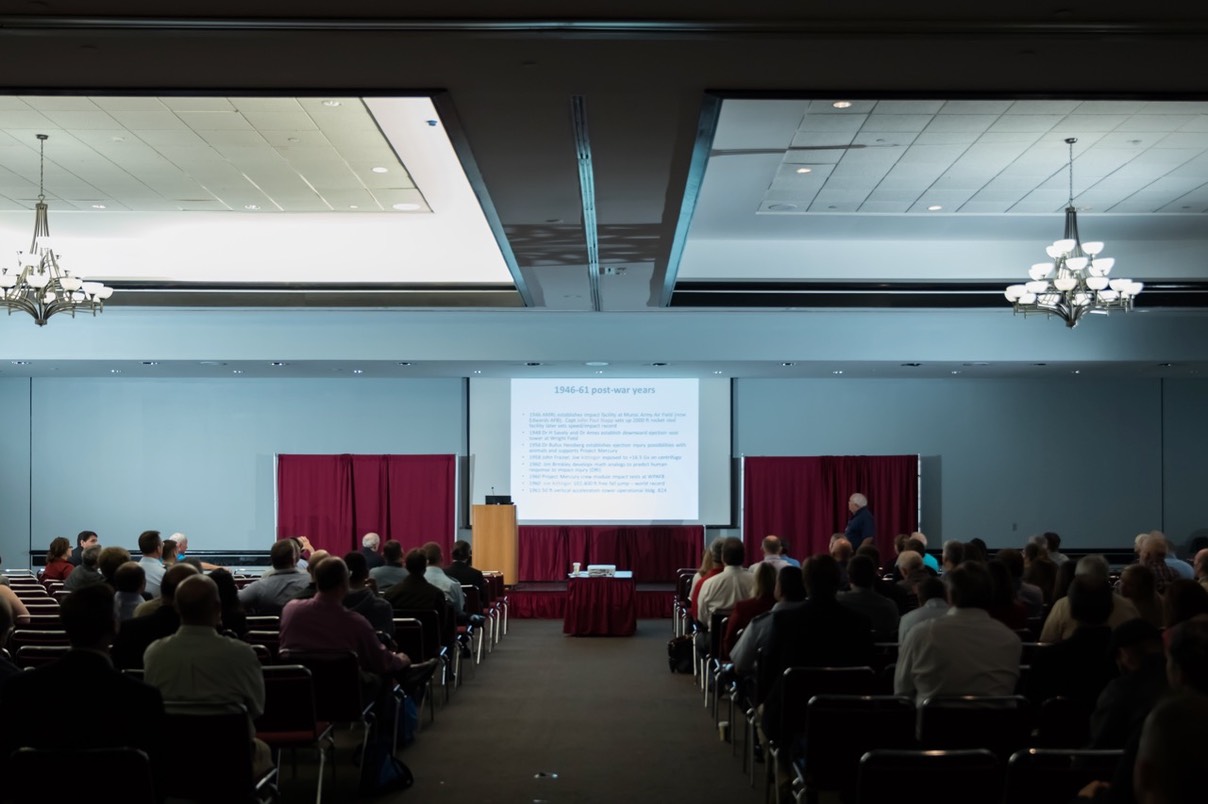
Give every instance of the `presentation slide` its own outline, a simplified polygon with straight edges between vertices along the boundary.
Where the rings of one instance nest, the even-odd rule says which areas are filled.
[[[511,381],[510,452],[510,495],[525,519],[561,521],[610,520],[696,520],[699,515],[700,393],[697,379],[519,379]]]

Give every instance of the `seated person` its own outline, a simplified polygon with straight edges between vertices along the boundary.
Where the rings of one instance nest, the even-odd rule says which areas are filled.
[[[913,589],[919,601],[919,607],[901,616],[899,623],[898,638],[899,643],[903,642],[912,628],[922,622],[947,614],[949,607],[946,588],[940,578],[928,576]]]
[[[874,587],[877,577],[877,569],[872,560],[866,555],[858,555],[851,559],[848,570],[848,575],[851,591],[837,593],[837,599],[840,604],[867,617],[871,624],[874,642],[892,642],[896,640],[899,621],[899,615],[897,607],[893,601],[875,591]]]
[[[316,586],[314,578],[314,571],[318,564],[331,555],[325,550],[319,550],[311,553],[305,571],[309,580],[306,586],[303,587],[294,594],[292,599],[308,599],[314,597],[316,590]]]
[[[221,605],[221,617],[220,630],[231,634],[240,639],[244,639],[249,630],[245,613],[238,597],[238,588],[232,575],[227,569],[220,567],[209,573],[209,577],[214,581],[218,589]]]
[[[1072,635],[1077,625],[1070,613],[1068,595],[1055,601],[1045,621],[1039,642],[1054,643]],[[1109,586],[1109,566],[1103,555],[1091,554],[1078,560],[1075,569],[1075,578],[1086,576],[1105,586]],[[1112,594],[1112,609],[1107,624],[1114,628],[1127,621],[1139,617],[1138,612],[1133,604],[1116,594]]]
[[[118,672],[108,660],[108,647],[117,632],[114,593],[107,584],[94,584],[75,591],[64,599],[60,607],[60,617],[72,649],[56,662],[24,672],[8,680],[0,690],[0,707],[6,724],[20,724],[20,728],[7,727],[0,729],[0,751],[5,757],[21,746],[46,749],[79,749],[133,746],[147,753],[153,769],[162,765],[164,701],[157,690]],[[47,717],[47,701],[60,700],[66,690],[78,689],[85,684],[87,716],[72,718],[69,727],[60,717]],[[53,799],[53,787],[49,787],[48,797]],[[62,768],[64,773],[72,773],[72,768]]]
[[[742,676],[750,676],[754,671],[755,658],[766,648],[772,623],[772,614],[799,605],[805,601],[806,593],[801,569],[786,564],[778,574],[774,594],[776,602],[770,611],[754,617],[738,639],[730,653],[735,672]]]
[[[379,593],[384,594],[395,584],[407,577],[407,572],[403,565],[404,550],[401,543],[392,539],[384,544],[382,554],[384,565],[370,569],[370,578],[374,582]]]
[[[94,544],[88,547],[82,552],[80,562],[64,583],[64,591],[74,591],[85,586],[97,583],[103,583],[105,579],[98,569],[98,564],[102,549],[100,545]]]
[[[897,582],[880,577],[879,570],[881,565],[879,552],[875,546],[866,542],[857,550],[857,554],[867,556],[878,569],[874,583],[874,588],[876,592],[889,599],[894,603],[898,610],[899,616],[911,610],[917,606],[917,598]]]
[[[263,574],[260,578],[240,590],[238,597],[245,610],[250,613],[271,615],[280,614],[285,604],[307,585],[309,578],[307,574],[297,568],[298,559],[295,543],[288,538],[275,542],[270,551],[271,569]]]
[[[146,583],[144,568],[137,562],[127,561],[116,569],[113,580],[113,585],[116,592],[114,600],[115,610],[120,622],[132,619],[137,608],[145,599],[144,595]]]
[[[13,610],[6,598],[0,597],[0,644],[7,642],[8,638],[14,627]],[[3,655],[0,655],[0,690],[7,679],[22,672],[20,668]]]
[[[405,567],[408,573],[407,577],[392,586],[383,596],[396,613],[412,610],[423,611],[428,610],[436,612],[441,629],[441,644],[448,644],[455,629],[455,623],[443,592],[428,582],[425,576],[428,565],[428,557],[421,551],[417,549],[408,552],[404,558]]]
[[[722,642],[722,659],[728,659],[731,650],[737,641],[739,632],[746,628],[753,618],[772,609],[775,602],[774,593],[778,574],[774,563],[763,561],[755,565],[755,580],[752,597],[736,602],[727,622],[727,627]],[[781,561],[781,567],[789,567]]]
[[[461,539],[454,542],[451,554],[452,561],[445,568],[446,574],[463,586],[467,585],[474,586],[478,591],[480,605],[484,605],[489,602],[489,584],[482,572],[478,569],[472,566],[472,552],[470,543]],[[379,585],[379,591],[384,591]]]
[[[1060,696],[1068,699],[1082,710],[1082,717],[1089,718],[1100,692],[1118,673],[1110,654],[1112,630],[1106,623],[1112,608],[1111,589],[1088,577],[1075,579],[1069,590],[1070,612],[1077,625],[1073,634],[1057,644],[1041,647],[1031,661],[1031,670],[1024,692],[1037,705],[1050,698]]]
[[[161,594],[162,604],[146,616],[134,617],[123,622],[111,650],[114,666],[119,669],[142,668],[144,651],[153,642],[176,632],[181,622],[174,604],[174,595],[178,585],[187,578],[198,574],[198,570],[190,564],[179,563],[168,569],[161,582]]]
[[[8,605],[11,611],[14,625],[28,625],[30,617],[30,612],[21,599],[9,586],[0,585],[0,600],[4,600]],[[5,639],[0,641],[0,643],[7,641],[7,631],[4,635]]]
[[[992,603],[989,611],[991,616],[1003,623],[1013,630],[1023,630],[1028,629],[1029,607],[1017,597],[1010,573],[1005,562],[995,557],[986,564],[992,583]]]
[[[1108,683],[1098,697],[1090,722],[1090,742],[1088,747],[1094,749],[1123,749],[1131,735],[1139,731],[1144,719],[1154,706],[1168,691],[1165,654],[1161,631],[1140,617],[1117,626],[1112,633],[1110,653],[1119,671],[1118,677]]]
[[[349,609],[365,617],[372,627],[392,639],[394,635],[393,610],[392,606],[367,585],[369,570],[364,554],[359,551],[351,551],[343,557],[349,571],[350,590],[343,604]]]
[[[1150,567],[1143,564],[1134,564],[1125,568],[1121,574],[1119,584],[1120,595],[1132,603],[1141,617],[1159,628],[1163,627],[1165,619],[1162,600],[1158,592],[1156,578]]]
[[[105,580],[111,587],[115,586],[114,576],[118,567],[127,562],[131,561],[131,554],[125,548],[117,547],[104,547],[98,557],[97,569]]]
[[[80,566],[83,551],[91,546],[99,544],[99,537],[95,532],[86,530],[80,532],[77,536],[77,545],[72,551],[69,559],[73,565]]]
[[[65,537],[56,537],[50,544],[48,552],[46,565],[39,575],[43,581],[65,581],[76,567],[70,562],[71,547],[70,542]]]

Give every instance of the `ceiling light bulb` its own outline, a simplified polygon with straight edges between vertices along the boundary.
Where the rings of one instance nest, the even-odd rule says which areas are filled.
[[[342,105],[341,101],[335,100],[325,100],[321,102],[323,106],[334,108]]]
[[[388,172],[388,168],[381,166],[375,166],[371,168],[372,172],[376,174],[384,174]]]
[[[832,106],[837,109],[843,109],[850,108],[853,104],[849,101],[837,101],[832,104]]]
[[[91,205],[93,209],[96,209],[101,210],[106,209],[106,205],[102,204],[95,204]]]
[[[417,203],[401,202],[392,205],[392,208],[399,211],[414,211],[422,209],[422,205]]]
[[[796,173],[801,174],[807,174],[813,171],[812,169],[807,167],[796,168]]]
[[[943,209],[942,205],[931,205],[927,207],[927,211],[939,211]]]
[[[261,206],[254,204],[247,204],[243,206],[245,210],[259,210]]]

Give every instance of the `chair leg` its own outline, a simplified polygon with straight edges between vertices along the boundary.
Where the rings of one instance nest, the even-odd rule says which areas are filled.
[[[486,633],[484,629],[480,627],[477,633],[477,640],[476,657],[475,664],[481,664],[482,658],[482,652],[484,640]]]

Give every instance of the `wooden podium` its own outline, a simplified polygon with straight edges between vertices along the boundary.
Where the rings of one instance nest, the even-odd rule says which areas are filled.
[[[472,538],[473,566],[481,570],[495,570],[503,572],[504,584],[513,585],[518,582],[518,537],[516,509],[514,505],[472,505]]]

